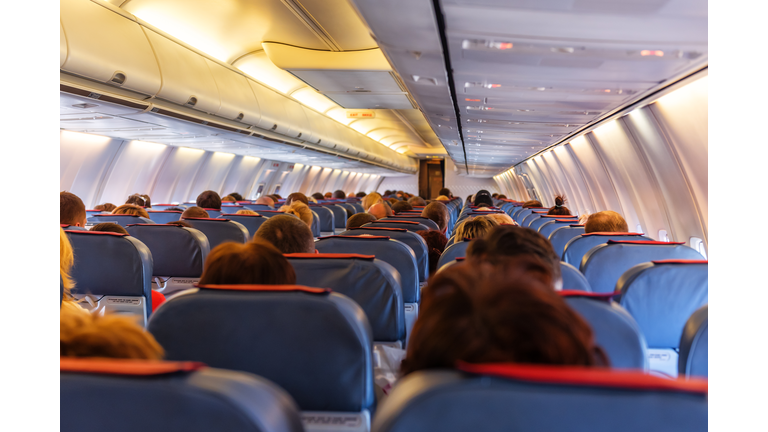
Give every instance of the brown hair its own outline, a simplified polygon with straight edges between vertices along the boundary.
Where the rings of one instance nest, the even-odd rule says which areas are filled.
[[[376,203],[383,202],[382,196],[378,192],[373,192],[363,197],[361,202],[362,208],[363,206],[364,211],[368,211],[369,208]]]
[[[493,272],[477,272],[474,266],[467,263],[455,265],[434,276],[423,290],[420,314],[413,328],[401,370],[403,375],[420,370],[454,367],[457,361],[476,363],[504,362],[538,364],[591,366],[608,364],[605,355],[595,343],[591,328],[554,290],[549,279],[541,277],[542,272],[530,272],[531,267],[545,266],[537,256],[521,257],[508,261],[503,275]]]
[[[225,242],[214,248],[206,259],[203,272],[199,281],[199,285],[210,284],[246,284],[291,285],[296,283],[296,276],[293,267],[277,248],[264,239],[256,238],[247,243]]]
[[[523,208],[530,208],[532,207],[541,208],[542,206],[541,202],[537,200],[528,200],[530,201],[526,201],[523,205]]]
[[[120,214],[135,215],[149,219],[149,216],[146,210],[136,205],[130,204],[125,204],[118,207],[112,211],[112,214]]]
[[[332,196],[333,198],[342,199],[346,198],[346,194],[344,191],[340,190],[337,190],[333,192]]]
[[[555,206],[551,207],[547,213],[547,215],[571,215],[570,210],[566,207],[564,207],[564,203],[568,201],[567,200],[564,195],[557,195],[555,198]]]
[[[395,213],[398,213],[410,210],[413,210],[413,206],[407,202],[403,201],[396,200],[396,202],[392,204],[392,208]]]
[[[127,198],[126,204],[131,204],[136,205],[142,207],[151,208],[151,203],[148,195],[138,194],[138,193],[132,195]]]
[[[424,230],[415,232],[423,238],[427,246],[429,270],[430,275],[435,273],[438,270],[437,265],[441,256],[445,249],[448,241],[446,237],[442,232],[434,230]]]
[[[305,223],[296,217],[285,215],[277,215],[271,217],[260,226],[254,235],[254,239],[261,238],[269,242],[283,253],[315,253],[314,238],[310,229]]]
[[[628,232],[628,225],[624,218],[616,212],[612,211],[602,211],[590,215],[585,225],[585,233],[600,232]]]
[[[196,199],[196,203],[198,207],[205,208],[221,210],[221,199],[219,195],[214,191],[208,190],[201,193]]]
[[[313,217],[312,210],[305,204],[300,201],[293,201],[290,206],[283,205],[279,210],[282,212],[292,214],[296,216],[309,227],[311,228]]]
[[[228,196],[223,197],[221,200],[223,202],[236,202],[236,198],[228,195]]]
[[[319,192],[316,192],[311,195],[311,196],[317,200],[323,200],[324,198],[323,194]]]
[[[527,255],[537,257],[545,263],[552,280],[557,280],[561,278],[560,260],[549,241],[540,234],[534,230],[517,226],[504,225],[495,227],[482,238],[474,240],[468,247],[466,253],[468,260],[476,262],[483,261],[496,265],[502,266],[507,262],[507,258],[514,258]]]
[[[496,221],[484,215],[480,215],[472,218],[465,219],[454,229],[454,235],[457,241],[462,241],[466,238],[471,239],[476,239],[484,237],[489,232],[498,224]]]
[[[438,226],[441,232],[445,232],[450,218],[449,212],[445,204],[437,201],[433,201],[425,207],[421,214],[421,216],[429,219],[435,222]]]
[[[238,210],[235,214],[242,215],[258,215],[258,213],[252,210],[246,209],[240,209],[242,210]]]
[[[87,313],[62,307],[60,315],[60,357],[89,357],[112,358],[158,360],[163,358],[163,350],[151,334],[146,331],[130,317],[111,314],[102,315]]]
[[[93,210],[97,210],[110,212],[114,210],[117,206],[111,203],[106,203],[104,204],[96,205]]]
[[[406,201],[413,206],[426,206],[427,204],[425,200],[419,196],[413,196]]]
[[[346,229],[352,229],[350,228],[360,227],[370,222],[377,220],[375,216],[369,213],[358,213],[349,218],[347,221]]]
[[[83,225],[86,218],[86,210],[85,206],[80,198],[74,194],[64,191],[60,192],[60,224],[74,225],[78,224]]]
[[[307,196],[300,192],[296,192],[289,194],[286,199],[285,204],[286,206],[290,206],[294,201],[298,201],[306,205],[309,205],[309,201],[307,197]]]
[[[166,225],[176,225],[189,228],[193,228],[193,226],[187,222],[186,222],[182,220],[177,220],[179,221],[171,221],[166,223]]]
[[[193,206],[188,208],[182,213],[181,218],[209,218],[209,214],[201,208],[196,206]]]
[[[103,232],[111,232],[123,234],[128,234],[127,230],[118,224],[114,223],[107,222],[103,222],[95,225],[89,229],[90,231]]]

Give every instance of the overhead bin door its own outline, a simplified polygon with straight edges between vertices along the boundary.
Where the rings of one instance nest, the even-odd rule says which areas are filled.
[[[154,95],[160,90],[161,84],[160,72],[151,47],[141,27],[135,22],[99,4],[90,1],[62,0],[60,4],[60,15],[62,31],[66,37],[66,58],[60,69],[68,72],[149,95]]]
[[[221,103],[217,116],[241,122],[250,125],[257,126],[261,117],[259,103],[250,88],[247,78],[209,59],[205,59],[216,84],[218,91]]]
[[[307,129],[306,133],[303,133],[300,139],[312,143],[316,143],[319,138],[317,132],[317,128],[316,123],[321,121],[314,116],[324,117],[313,110],[312,110],[302,105],[300,105],[305,114]]]
[[[60,67],[63,67],[67,57],[67,45],[66,36],[64,32],[63,26],[64,25],[60,24]]]
[[[290,124],[290,129],[287,136],[296,137],[301,139],[305,139],[304,136],[308,134],[309,124],[301,104],[286,98],[285,108]]]
[[[285,105],[288,99],[272,90],[255,81],[249,79],[248,82],[259,104],[261,112],[261,118],[258,127],[265,130],[270,130],[283,135],[287,135],[290,128],[285,107]]]
[[[146,28],[147,36],[156,54],[163,79],[162,87],[156,96],[169,101],[211,114],[218,113],[220,106],[220,98],[214,79],[204,57],[193,51],[151,30]]]
[[[334,122],[334,121],[311,109],[305,107],[305,113],[312,131],[312,138],[310,142],[328,147],[328,143],[333,143],[334,139],[332,138],[333,134],[328,130],[329,124]]]

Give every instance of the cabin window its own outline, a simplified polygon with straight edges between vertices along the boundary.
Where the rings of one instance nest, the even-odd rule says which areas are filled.
[[[695,237],[691,237],[689,241],[690,247],[691,247],[698,251],[705,259],[707,259],[707,255],[706,250],[704,243],[704,242],[701,238]]]
[[[658,240],[664,242],[669,242],[670,240],[668,234],[666,230],[659,230],[658,235]]]
[[[636,233],[644,233],[644,231],[641,225],[639,224],[637,224],[635,230]]]

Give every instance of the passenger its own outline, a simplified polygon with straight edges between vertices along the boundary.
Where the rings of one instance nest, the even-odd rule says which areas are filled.
[[[511,363],[586,366],[603,366],[608,364],[605,354],[595,343],[591,327],[553,290],[551,278],[544,277],[546,264],[537,256],[512,259],[507,265],[505,273],[483,272],[468,264],[455,265],[434,276],[423,290],[419,316],[412,330],[405,358],[401,365],[401,376],[422,370],[454,368],[459,361],[471,363]]]
[[[90,228],[90,231],[101,232],[110,232],[124,234],[128,234],[127,230],[121,226],[115,223],[106,222],[97,224]]]
[[[366,193],[362,191],[358,192],[355,196],[358,198],[361,198],[366,196]]]
[[[96,205],[93,210],[99,210],[105,212],[109,212],[111,213],[117,206],[111,203],[106,203],[104,204]]]
[[[222,202],[228,202],[235,203],[236,201],[236,199],[234,197],[230,196],[226,196],[221,199]]]
[[[376,192],[372,192],[364,197],[361,203],[362,208],[363,207],[364,211],[368,211],[369,208],[375,204],[383,202],[382,196]]]
[[[473,198],[473,204],[479,207],[493,207],[493,202],[490,193],[486,190],[479,190]]]
[[[396,198],[392,197],[386,199],[386,201],[391,207],[396,203],[403,202],[405,201],[401,201]]]
[[[267,196],[263,196],[263,197],[258,198],[255,203],[255,204],[262,205],[266,205],[272,207],[273,207],[275,203],[272,199]]]
[[[122,214],[130,215],[134,215],[149,219],[149,215],[145,209],[139,206],[131,204],[125,204],[116,208],[112,213],[117,215]]]
[[[293,214],[296,216],[309,227],[311,228],[313,219],[313,215],[311,210],[308,206],[303,203],[299,201],[293,201],[290,206],[282,206],[280,209],[281,212]]]
[[[506,195],[502,194],[501,194],[497,196],[497,199],[502,200],[507,199]]]
[[[324,199],[327,199],[325,200],[332,198],[333,195],[332,192],[326,192],[324,195]]]
[[[446,188],[442,188],[438,193],[438,195],[445,196],[446,196],[450,199],[454,198],[451,192],[450,189]]]
[[[494,199],[498,197],[498,193],[494,193],[490,196],[492,196],[493,199],[494,197]]]
[[[397,214],[401,213],[405,211],[413,210],[413,207],[409,203],[402,201],[397,201],[396,199],[396,202],[392,204],[392,208],[395,214]]]
[[[446,232],[450,217],[449,209],[442,202],[434,201],[427,205],[422,212],[420,216],[430,219],[438,225],[440,232],[444,234]]]
[[[496,221],[485,215],[475,216],[476,217],[466,219],[457,225],[454,231],[454,236],[457,241],[462,241],[465,239],[477,239],[485,237],[492,229],[498,225]]]
[[[151,334],[139,325],[130,317],[113,314],[99,315],[101,314],[81,313],[62,309],[60,316],[60,357],[91,358],[108,358],[158,360],[163,358],[163,350]]]
[[[310,202],[314,204],[318,204],[317,198],[316,200],[313,196],[309,196],[308,198],[307,196],[308,202]]]
[[[317,193],[313,193],[312,196],[314,198],[317,200],[323,200],[324,198],[323,194],[319,192],[315,192]]]
[[[276,193],[271,195],[272,198],[273,196],[273,200],[276,202],[282,199],[282,198],[279,194]]]
[[[298,192],[294,192],[294,193],[289,194],[286,199],[285,204],[287,206],[289,206],[295,201],[301,202],[306,205],[309,205],[309,201],[307,197],[307,196],[302,193]]]
[[[197,197],[196,201],[196,205],[201,208],[206,209],[212,209],[221,210],[221,199],[219,195],[214,191],[208,190],[203,192]]]
[[[199,207],[195,206],[187,208],[182,214],[181,217],[182,219],[187,218],[210,218],[208,212]]]
[[[419,196],[413,196],[406,201],[414,207],[419,206],[426,206],[427,204],[425,200]]]
[[[374,216],[378,219],[380,219],[394,215],[394,213],[386,202],[381,202],[370,207],[369,211],[367,212]]]
[[[295,285],[296,277],[293,267],[278,249],[273,244],[262,238],[256,237],[249,242],[244,244],[233,242],[226,242],[214,248],[207,257],[201,277],[198,284],[203,285],[210,284],[217,285],[240,284],[275,285]],[[274,216],[272,219],[285,216]]]
[[[439,195],[436,199],[435,197],[435,201],[439,201],[446,202],[450,201],[450,198],[444,195]]]
[[[60,276],[62,281],[63,289],[61,307],[62,311],[69,309],[87,313],[84,309],[80,307],[71,295],[71,291],[76,284],[70,276],[72,267],[74,263],[74,256],[73,249],[66,233],[60,227]]]
[[[496,222],[497,225],[511,225],[518,226],[517,222],[514,221],[508,214],[496,213],[492,213],[484,216]]]
[[[254,235],[254,239],[259,238],[263,239],[269,242],[283,253],[315,253],[314,237],[308,225],[300,219],[286,215],[277,215],[271,217],[261,225]]]
[[[577,222],[581,225],[585,225],[588,220],[590,216],[590,214],[588,213],[584,213],[579,216],[579,222]]]
[[[337,190],[333,192],[332,197],[336,199],[345,199],[346,197],[346,193],[341,190]]]
[[[233,192],[228,195],[234,197],[236,201],[242,201],[244,200],[242,196],[242,195],[238,194],[240,193]]]
[[[570,210],[566,207],[563,206],[566,201],[565,195],[557,195],[555,198],[555,206],[554,206],[548,210],[547,215],[561,215],[566,216],[571,215]]]
[[[389,196],[394,194],[394,192],[390,190],[386,190],[383,194],[383,197],[389,197]]]
[[[358,213],[349,218],[347,221],[346,229],[348,230],[352,228],[360,227],[364,225],[373,221],[377,220],[376,216],[369,213]]]
[[[541,202],[537,200],[531,200],[524,202],[523,207],[524,208],[541,208],[542,206]]]
[[[448,241],[446,237],[442,232],[434,230],[424,230],[415,232],[422,237],[427,245],[428,253],[429,274],[432,275],[436,273],[439,260],[446,247]]]
[[[79,197],[69,192],[64,191],[60,193],[60,224],[81,227],[85,227],[87,220],[87,215],[85,206]]]
[[[240,215],[258,215],[258,213],[252,210],[246,209],[240,209],[242,210],[238,210],[235,214]]]
[[[128,198],[125,204],[132,204],[144,208],[151,208],[151,204],[148,200],[148,195],[144,195],[136,193],[128,197]]]
[[[612,211],[602,211],[590,215],[585,225],[585,233],[600,232],[628,232],[628,225],[624,218],[616,212]]]
[[[176,207],[171,207],[167,208],[163,211],[179,211],[183,212],[185,209],[186,208]]]
[[[171,221],[166,223],[166,225],[176,225],[188,228],[193,228],[193,226],[187,222],[186,222],[182,220],[177,220],[179,221]]]

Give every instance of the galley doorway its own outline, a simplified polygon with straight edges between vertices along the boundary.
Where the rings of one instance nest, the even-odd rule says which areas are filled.
[[[439,192],[444,186],[444,159],[429,159],[420,161],[419,180],[419,196],[425,199],[433,199],[437,197]]]

